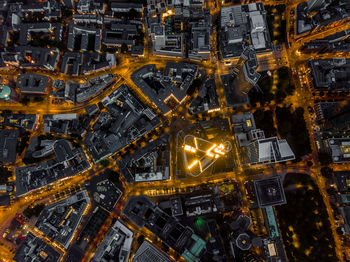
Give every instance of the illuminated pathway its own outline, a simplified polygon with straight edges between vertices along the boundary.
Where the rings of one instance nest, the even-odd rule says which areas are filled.
[[[35,113],[40,115],[40,123],[42,127],[42,114],[77,113],[83,113],[86,106],[98,103],[104,97],[112,92],[123,83],[127,84],[143,102],[157,110],[130,78],[131,73],[137,69],[147,64],[154,64],[158,67],[164,67],[165,63],[169,61],[177,62],[190,61],[185,59],[156,57],[148,54],[148,47],[144,58],[133,58],[122,56],[120,65],[107,70],[85,76],[89,79],[109,72],[116,76],[117,81],[113,88],[106,90],[86,103],[78,104],[64,103],[60,105],[51,104],[51,99],[47,96],[42,104],[33,102],[26,105],[18,103],[10,103],[0,102],[0,110],[11,110],[15,112]],[[240,153],[235,142],[234,136],[232,136],[236,167],[232,172],[218,174],[214,176],[204,175],[197,177],[189,177],[183,180],[176,180],[172,174],[172,180],[147,183],[139,183],[126,186],[125,192],[120,201],[86,252],[84,261],[89,261],[93,255],[94,249],[106,233],[113,218],[119,218],[122,207],[129,196],[144,194],[151,196],[170,195],[176,192],[186,192],[190,188],[209,183],[218,183],[228,179],[232,179],[238,182],[243,196],[244,208],[249,207],[249,202],[245,193],[244,182],[255,178],[246,174],[239,157]],[[0,236],[16,214],[21,212],[30,205],[39,201],[55,202],[54,195],[77,185],[83,185],[85,181],[106,170],[99,165],[95,165],[93,169],[68,179],[57,182],[44,188],[27,194],[19,198],[8,208],[0,210]],[[331,28],[300,38],[296,42],[288,37],[291,42],[291,48],[281,50],[279,54],[269,54],[258,57],[259,63],[263,61],[270,70],[278,67],[275,62],[277,58],[284,57],[284,61],[295,71],[305,71],[305,61],[310,58],[315,57],[315,53],[311,55],[302,54],[298,51],[302,44],[310,40],[326,36],[345,29],[350,28],[350,21],[336,28]],[[285,167],[276,165],[275,171],[279,174],[296,170],[310,174],[315,181],[319,188],[327,209],[336,245],[335,249],[339,260],[342,260],[342,251],[341,242],[336,232],[336,226],[332,210],[330,206],[324,178],[320,174],[320,168],[317,158],[317,154],[313,154],[314,166],[310,169],[303,162],[296,164],[289,164]],[[229,68],[219,61],[213,54],[210,62],[203,63],[195,62],[209,74],[214,76],[217,89],[222,117],[228,117],[232,113],[232,109],[227,108],[222,85],[220,75],[227,73]],[[305,120],[309,131],[311,144],[313,152],[317,152],[312,133],[312,120],[306,107],[313,106],[312,95],[308,85],[304,87],[298,80],[295,99],[298,105],[303,106],[305,113]],[[54,73],[37,70],[27,70],[27,73],[34,72],[66,80],[81,80],[81,77],[75,77]],[[10,247],[5,244],[0,246],[0,261],[11,261],[13,254]],[[286,9],[286,18],[289,22],[290,11],[303,1],[293,1],[266,1],[272,4],[290,3]],[[145,229],[141,230],[129,223],[127,224],[135,231],[135,235],[142,233],[149,239],[154,239],[154,235]],[[270,175],[275,170],[268,166],[259,166],[252,168],[261,174]],[[220,6],[219,1],[209,1],[208,5],[211,7],[211,13],[217,16]],[[1,75],[11,77],[17,76],[20,70],[0,70]],[[136,144],[148,142],[144,137],[132,144]],[[335,54],[324,54],[321,58],[330,58],[336,56]],[[350,166],[334,166],[335,169],[344,170]],[[184,105],[179,110],[187,110]],[[287,30],[291,26],[288,21]],[[210,41],[216,41],[214,36]],[[212,114],[217,116],[217,111]],[[175,115],[180,113],[175,111]],[[349,57],[350,53],[345,55]],[[114,159],[110,161],[115,163]]]

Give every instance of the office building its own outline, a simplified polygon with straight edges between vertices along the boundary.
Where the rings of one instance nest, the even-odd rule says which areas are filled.
[[[125,157],[120,161],[118,162],[118,166],[121,173],[126,179],[129,182],[148,182],[155,181],[166,180],[170,179],[170,138],[169,134],[164,134],[155,140],[149,143],[143,148],[138,150],[134,153]]]
[[[321,59],[309,60],[308,63],[311,70],[310,75],[313,82],[313,86],[316,91],[342,91],[349,92],[349,86],[350,64],[350,59],[342,58],[334,58],[332,59]]]
[[[199,90],[197,97],[193,100],[189,108],[189,112],[192,114],[207,113],[215,112],[220,110],[220,105],[218,99],[216,84],[214,79],[208,79],[205,83],[203,87]]]
[[[293,160],[296,158],[288,143],[285,139],[279,139],[276,137],[267,138],[263,137],[264,138],[259,138],[251,142],[246,148],[247,159],[247,163],[252,164],[265,164],[283,162]]]
[[[90,168],[90,165],[85,155],[84,151],[80,148],[73,149],[70,143],[66,140],[61,139],[50,143],[41,150],[37,152],[38,156],[44,156],[52,154],[54,152],[56,157],[47,161],[32,165],[19,167],[16,168],[16,195],[20,196],[29,192],[35,190],[52,183],[60,179],[76,175]]]
[[[62,254],[45,242],[31,233],[29,232],[25,239],[17,250],[13,260],[17,262],[28,262],[32,261],[49,262],[57,262],[61,260]]]
[[[37,122],[37,115],[35,114],[19,114],[5,113],[4,116],[3,125],[6,126],[12,127],[21,128],[28,130],[33,130],[36,128]]]
[[[156,71],[156,64],[150,64],[142,67],[135,71],[131,76],[132,80],[151,101],[163,114],[167,114],[181,103],[183,102],[187,95],[187,90],[191,85],[198,72],[198,68],[195,64],[166,62],[166,67],[164,72]]]
[[[3,129],[0,133],[0,162],[3,163],[14,163],[16,159],[16,149],[19,135],[19,131],[15,129]]]
[[[249,41],[257,53],[272,52],[272,43],[270,38],[266,20],[266,12],[262,3],[253,3],[246,5],[237,5],[222,7],[220,11],[220,48],[223,61],[224,60],[235,58],[239,57],[243,51],[247,41]]]
[[[325,151],[329,154],[331,158],[333,163],[342,163],[349,162],[350,160],[350,138],[344,138],[338,137],[340,138],[329,138],[324,141]]]
[[[144,241],[136,252],[132,261],[135,262],[149,262],[171,262],[174,260],[172,260],[165,254],[152,245],[149,241]]]
[[[35,225],[38,229],[51,239],[56,241],[62,245],[63,247],[67,249],[71,242],[74,234],[77,228],[80,223],[84,213],[90,202],[89,196],[86,191],[81,191],[65,199],[51,205],[45,207],[41,213]]]
[[[307,3],[308,11],[310,12],[315,11],[323,7],[326,3],[326,1],[324,0],[308,0]]]
[[[17,82],[16,84],[20,91],[25,94],[43,94],[46,92],[50,78],[46,76],[37,74],[22,74],[17,77]]]
[[[136,196],[129,198],[123,210],[123,214],[139,227],[145,227],[158,237],[170,247],[174,249],[181,256],[188,261],[193,262],[199,262],[202,254],[204,254],[206,242],[195,234],[191,228],[184,226],[174,217],[167,214],[154,204],[147,196],[142,195],[140,196]]]
[[[113,154],[137,139],[157,127],[160,123],[159,119],[152,110],[144,105],[132,92],[126,85],[122,85],[111,94],[103,99],[102,102],[107,109],[107,112],[101,112],[99,115],[97,120],[93,126],[93,132],[88,132],[84,142],[87,149],[95,161],[99,161]]]
[[[263,179],[254,181],[254,186],[256,193],[257,201],[260,208],[277,205],[286,204],[286,199],[281,179],[278,175],[274,177],[265,178]]]
[[[114,225],[110,228],[102,242],[99,246],[92,260],[98,262],[103,262],[118,259],[118,262],[127,262],[128,260],[132,243],[134,234],[133,231],[126,226],[119,220],[117,220]]]

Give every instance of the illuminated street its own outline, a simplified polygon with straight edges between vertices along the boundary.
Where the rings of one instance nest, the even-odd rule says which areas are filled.
[[[218,0],[172,1],[92,1],[29,1],[25,3],[10,3],[1,6],[0,59],[0,89],[1,133],[0,137],[1,187],[0,223],[0,261],[90,261],[144,262],[152,256],[168,261],[206,262],[211,261],[350,261],[350,223],[349,97],[350,37],[350,4],[340,1],[297,0],[241,1],[241,5]],[[343,11],[343,18],[326,19],[317,12],[334,12]],[[302,208],[303,196],[309,203]]]

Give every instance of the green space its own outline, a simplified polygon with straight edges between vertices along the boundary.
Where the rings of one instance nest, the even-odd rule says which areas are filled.
[[[25,147],[29,144],[30,134],[32,134],[28,131],[23,132],[22,130],[21,130],[17,145],[16,151],[18,155],[21,155],[24,151]]]
[[[282,67],[277,70],[277,78],[278,80],[274,89],[273,78],[274,71],[270,72],[271,73],[266,72],[262,72],[260,79],[258,83],[260,90],[256,90],[255,88],[251,89],[249,93],[248,93],[251,105],[255,106],[257,102],[263,105],[270,102],[274,100],[277,103],[283,103],[284,99],[288,96],[293,94],[295,87],[292,81],[292,76],[290,71],[288,67]]]
[[[311,148],[310,144],[309,135],[304,118],[304,112],[303,108],[299,107],[292,111],[291,107],[276,107],[276,117],[278,132],[282,138],[286,139],[291,147],[296,157],[296,160],[299,161],[301,157],[311,153]]]
[[[4,184],[8,182],[8,179],[12,176],[12,172],[5,167],[0,166],[0,184]]]
[[[281,18],[284,18],[285,7],[284,3],[279,5],[275,5],[271,6],[267,5],[265,7],[267,13],[266,17],[270,35],[272,42],[277,45],[280,45],[286,42],[287,37],[286,36],[286,20]],[[275,28],[274,29],[274,24],[279,25]],[[275,21],[275,17],[277,17],[276,19]],[[274,33],[275,30],[275,35]]]
[[[265,134],[265,137],[272,137],[277,135],[277,131],[274,126],[273,119],[273,112],[270,110],[265,111],[261,109],[254,111],[254,118],[256,125],[257,128],[263,130]]]
[[[33,217],[38,217],[43,209],[45,208],[45,204],[38,204],[34,206],[30,206],[26,208],[23,212],[23,215],[27,217],[29,219]]]
[[[284,181],[284,185],[287,202],[287,204],[279,206],[275,208],[279,224],[280,230],[284,244],[287,257],[289,261],[304,261],[302,262],[321,261],[333,262],[338,261],[335,253],[334,246],[334,241],[328,216],[324,202],[317,186],[309,176],[305,174],[296,174],[288,173]]]

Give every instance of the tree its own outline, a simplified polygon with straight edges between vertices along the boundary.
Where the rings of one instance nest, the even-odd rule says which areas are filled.
[[[332,163],[332,160],[329,154],[325,152],[319,152],[318,155],[319,163],[320,161],[321,165],[325,165],[324,166],[328,165]]]
[[[121,46],[121,53],[126,53],[128,51],[128,47],[127,44],[123,43]]]
[[[322,166],[321,171],[322,176],[328,179],[332,178],[333,176],[333,169],[329,167],[323,167]]]
[[[107,167],[109,164],[109,160],[108,159],[104,159],[100,161],[100,162],[103,167]]]
[[[8,177],[9,179],[12,175],[12,172],[7,169],[7,168],[0,166],[0,183],[3,184],[8,182]]]
[[[35,207],[30,206],[26,208],[23,212],[24,215],[29,219],[34,216],[34,217],[38,217],[43,209],[45,208],[45,204],[38,204],[34,206]]]
[[[164,243],[166,242],[163,241],[161,246],[163,247],[161,247],[162,251],[167,252],[165,253],[169,252],[169,246]]]
[[[128,19],[131,20],[132,20],[138,17],[139,15],[139,13],[133,8],[131,8],[127,14]]]
[[[120,180],[119,178],[120,176],[118,172],[108,169],[107,171],[106,169],[106,171],[108,175],[108,179],[113,183],[116,185],[118,185],[119,182],[120,184]]]
[[[27,96],[23,96],[25,97],[22,97],[21,101],[20,101],[23,105],[27,105],[30,101],[30,100]]]
[[[337,191],[334,187],[330,187],[326,190],[329,195],[333,195],[337,193]]]
[[[34,96],[34,101],[37,102],[41,102],[45,99],[43,97],[37,96],[35,98]]]
[[[140,246],[144,241],[145,237],[142,235],[141,235],[137,238],[137,242]]]

